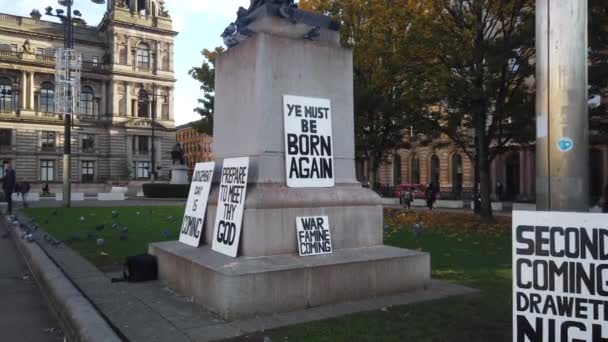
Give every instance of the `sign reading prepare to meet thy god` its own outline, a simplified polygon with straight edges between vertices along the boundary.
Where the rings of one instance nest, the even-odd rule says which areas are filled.
[[[242,225],[247,186],[249,163],[249,157],[225,159],[223,166],[219,191],[219,197],[214,228],[212,247],[213,250],[232,257],[236,257],[238,250]]]
[[[513,336],[515,342],[543,342],[554,341],[599,342],[608,341],[608,215],[601,214],[544,212],[513,212]]]
[[[326,99],[314,98],[284,95],[284,116],[287,186],[295,188],[333,187],[335,185],[334,172],[332,125],[331,100]]]
[[[209,162],[205,163],[197,163],[193,175],[191,186],[184,216],[181,229],[180,237],[179,241],[188,245],[195,247],[199,247],[201,235],[202,237],[209,194],[211,186],[215,164],[214,162]]]
[[[301,256],[306,256],[326,254],[332,253],[332,245],[330,231],[329,220],[327,216],[318,216],[314,217],[297,217],[297,239],[299,254]]]

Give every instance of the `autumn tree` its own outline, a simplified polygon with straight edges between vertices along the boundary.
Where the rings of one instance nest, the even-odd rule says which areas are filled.
[[[198,100],[199,106],[193,110],[201,115],[201,120],[195,123],[195,127],[199,131],[211,135],[213,134],[214,104],[215,94],[215,65],[217,57],[224,51],[224,47],[217,47],[213,50],[203,49],[202,54],[204,60],[201,66],[192,68],[189,73],[192,77],[201,83],[200,89],[203,91],[203,97]]]
[[[440,132],[446,135],[468,155],[475,163],[479,178],[482,218],[492,217],[490,166],[495,157],[503,153],[513,144],[529,142],[534,139],[534,40],[534,0],[470,0],[464,1],[432,0],[432,38],[421,44],[431,48],[426,59],[428,67],[442,68],[442,76],[435,85],[443,99],[429,112],[418,119],[427,123],[422,126],[432,132]]]
[[[353,49],[354,65],[355,135],[357,157],[368,161],[368,172],[370,179],[370,186],[373,186],[379,166],[397,149],[402,147],[404,135],[411,124],[407,119],[406,112],[420,112],[424,107],[423,103],[427,102],[426,96],[433,93],[424,91],[424,69],[411,62],[420,51],[416,48],[418,37],[424,30],[425,7],[423,2],[394,0],[378,1],[352,0],[301,0],[299,4],[301,8],[323,13],[331,16],[341,24],[342,46]]]

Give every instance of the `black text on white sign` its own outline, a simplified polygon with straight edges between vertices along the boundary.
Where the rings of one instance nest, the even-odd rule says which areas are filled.
[[[326,254],[332,253],[332,244],[330,231],[329,220],[327,216],[318,216],[314,217],[297,217],[297,241],[299,253],[300,256],[306,256]]]
[[[284,115],[287,185],[294,188],[333,187],[335,183],[335,171],[333,153],[331,100],[323,99],[284,95]]]
[[[513,339],[517,342],[537,342],[556,341],[599,342],[608,341],[608,224],[607,215],[599,214],[544,212],[513,212]]]
[[[213,236],[212,249],[216,251],[232,257],[236,257],[238,252],[247,186],[249,162],[249,157],[239,158],[225,159],[223,166],[219,191],[219,197]]]
[[[196,164],[192,180],[188,199],[184,216],[182,223],[180,235],[180,242],[195,247],[199,246],[203,230],[209,194],[212,182],[215,162],[209,162],[207,163],[200,163]]]

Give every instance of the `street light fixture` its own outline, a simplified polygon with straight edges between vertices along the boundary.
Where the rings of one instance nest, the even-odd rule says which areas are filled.
[[[148,101],[151,105],[151,118],[152,122],[151,126],[152,132],[151,157],[151,170],[152,168],[151,176],[151,180],[154,181],[156,180],[157,169],[156,168],[156,160],[155,131],[155,126],[157,114],[157,98],[161,98],[165,99],[166,97],[165,95],[161,95],[157,94],[157,86],[154,82],[152,85],[152,94],[148,94]],[[141,89],[144,89],[144,85],[143,83],[139,85]]]
[[[58,5],[68,8],[65,12],[63,9],[57,9],[53,15],[53,8],[49,6],[45,8],[46,15],[59,18],[64,25],[64,50],[74,50],[74,22],[82,22],[80,18],[73,18],[72,14],[77,17],[82,15],[80,11],[76,11],[72,12],[72,7],[74,4],[74,0],[59,0]],[[63,162],[64,204],[67,208],[71,206],[71,181],[70,179],[71,173],[71,115],[74,112],[69,112],[64,115],[65,124],[64,129],[64,155]],[[89,0],[96,4],[104,4],[106,0]],[[68,91],[68,96],[73,101],[80,101],[70,94]],[[71,78],[69,68],[67,78],[69,81]]]

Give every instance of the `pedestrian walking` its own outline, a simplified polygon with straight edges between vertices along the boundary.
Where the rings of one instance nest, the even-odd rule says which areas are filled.
[[[413,194],[410,188],[407,188],[404,193],[402,201],[404,207],[407,207],[407,209],[411,209],[411,205],[413,201]]]
[[[603,193],[603,197],[602,212],[604,213],[608,213],[608,185],[605,186]]]
[[[24,180],[18,184],[18,190],[17,190],[20,194],[22,198],[24,208],[27,208],[27,197],[31,188],[30,183]]]
[[[432,183],[427,187],[425,195],[427,204],[427,206],[431,212],[432,211],[436,200],[436,192],[435,187],[433,183]]]
[[[14,170],[9,163],[5,171],[5,175],[2,179],[4,193],[5,195],[5,199],[8,205],[8,211],[9,215],[12,215],[12,196],[15,190],[16,186],[16,174]]]
[[[503,191],[504,191],[502,183],[499,181],[497,181],[496,184],[495,190],[498,202],[502,202],[503,196]]]
[[[45,183],[42,188],[43,197],[44,196],[50,196],[50,192],[49,185],[48,183]]]

